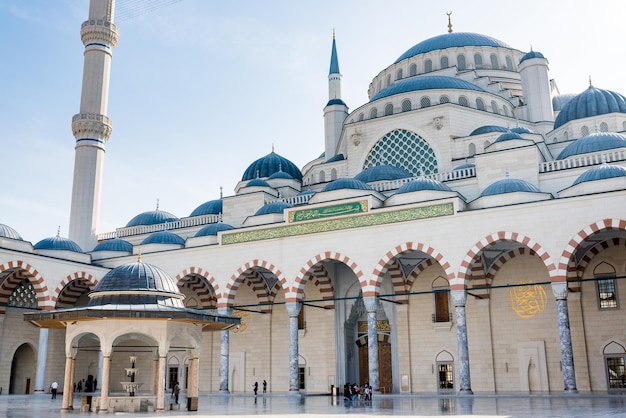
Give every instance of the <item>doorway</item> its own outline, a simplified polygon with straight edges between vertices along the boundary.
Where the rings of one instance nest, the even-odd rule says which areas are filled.
[[[9,394],[31,394],[31,380],[35,377],[36,363],[36,356],[31,346],[27,344],[22,344],[15,352],[11,365],[11,372],[9,386]]]
[[[391,393],[393,389],[392,368],[392,361],[391,344],[388,340],[389,336],[380,333],[379,337],[386,337],[383,341],[378,341],[378,360],[379,380],[381,393]],[[359,346],[359,384],[362,385],[369,383],[369,351],[367,343],[367,337],[358,340],[357,343]]]

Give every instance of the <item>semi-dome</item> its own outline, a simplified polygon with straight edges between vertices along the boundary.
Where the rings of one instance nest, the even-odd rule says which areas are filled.
[[[185,240],[178,235],[166,230],[157,232],[151,234],[142,241],[140,245],[153,244],[168,244],[185,245]]]
[[[519,192],[532,192],[537,193],[541,191],[538,188],[524,180],[511,178],[507,178],[497,181],[486,188],[481,192],[480,197],[496,195],[508,193]]]
[[[559,160],[568,158],[572,156],[618,148],[626,148],[626,136],[618,133],[604,132],[599,133],[595,133],[575,140],[562,150],[556,159]]]
[[[194,236],[196,237],[207,236],[216,236],[219,231],[230,230],[234,229],[234,227],[230,225],[225,223],[220,222],[218,223],[210,224],[205,226],[198,231]]]
[[[179,221],[179,218],[172,214],[158,209],[157,210],[144,212],[137,215],[130,220],[126,225],[126,227],[161,224],[168,222],[174,222]]]
[[[556,118],[554,125],[554,130],[573,120],[581,119],[611,113],[626,113],[626,97],[618,93],[609,90],[599,89],[591,85],[588,89],[576,96],[564,105],[562,109]]]
[[[370,186],[363,182],[354,178],[342,178],[333,181],[326,185],[322,190],[322,192],[337,190],[347,189],[364,190],[373,190]]]
[[[341,153],[336,155],[335,155],[327,160],[326,163],[330,163],[332,162],[345,160],[345,158],[343,154]]]
[[[300,170],[297,166],[287,159],[272,151],[271,153],[253,162],[245,171],[242,177],[242,181],[251,180],[257,178],[266,178],[279,171],[283,171],[291,175],[295,180],[302,181],[302,174]]]
[[[394,180],[412,177],[412,175],[405,170],[399,167],[384,164],[367,168],[363,171],[355,176],[354,179],[361,181],[365,183],[387,180]]]
[[[603,164],[587,171],[581,175],[576,179],[572,185],[575,185],[586,182],[607,179],[621,177],[626,177],[626,168],[621,166],[610,164]]]
[[[395,83],[389,87],[385,88],[373,97],[370,101],[371,102],[390,96],[416,91],[431,90],[443,90],[447,89],[468,90],[487,93],[483,88],[464,80],[452,77],[444,76],[421,76],[419,77],[411,77]]]
[[[491,125],[486,125],[475,129],[469,134],[469,136],[473,136],[478,135],[495,132],[506,132],[509,130],[506,128],[501,126]]]
[[[544,55],[541,53],[536,51],[532,51],[531,49],[531,51],[527,53],[520,59],[520,63],[522,63],[524,61],[535,58],[540,58],[545,59]]]
[[[98,244],[93,250],[94,252],[99,251],[111,251],[128,252],[132,252],[133,248],[133,245],[127,241],[124,240],[117,237],[110,239],[106,240]]]
[[[34,250],[62,250],[83,253],[83,251],[80,246],[70,239],[61,237],[58,235],[54,237],[45,238],[34,245]]]
[[[525,127],[518,126],[518,127],[511,128],[510,131],[519,134],[532,134],[533,132],[529,129]]]
[[[255,178],[255,179],[250,180],[246,185],[245,187],[272,187],[266,181],[259,178]]]
[[[441,191],[452,191],[448,186],[441,182],[436,180],[422,177],[406,183],[397,190],[396,194],[400,194],[413,192],[426,190]]]
[[[260,209],[256,211],[255,216],[259,215],[263,215],[273,213],[282,213],[285,208],[293,207],[293,205],[289,203],[282,201],[276,201],[264,205]]]
[[[495,142],[502,142],[510,140],[521,139],[525,139],[523,138],[517,133],[511,131],[507,131],[509,132],[504,133],[497,138]]]
[[[4,224],[0,224],[0,237],[8,238],[18,240],[23,240],[19,233],[16,230],[9,226]]]
[[[399,62],[417,55],[427,53],[432,51],[458,47],[477,46],[500,47],[512,49],[509,45],[494,38],[480,34],[463,32],[452,32],[430,38],[423,41],[413,46],[398,58],[395,63]]]
[[[215,199],[217,200],[212,200],[204,203],[196,208],[190,215],[190,217],[206,215],[217,215],[222,213],[223,207],[223,203],[222,199]]]
[[[475,164],[471,163],[465,163],[463,164],[462,164],[453,168],[453,171],[463,170],[468,169],[475,168]]]
[[[298,193],[297,196],[308,195],[312,195],[316,192],[310,189],[305,189],[307,190],[303,190]]]

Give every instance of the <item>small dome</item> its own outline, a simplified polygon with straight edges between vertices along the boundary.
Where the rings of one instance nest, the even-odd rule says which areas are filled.
[[[513,127],[515,128],[511,128],[510,131],[519,134],[532,134],[533,132],[529,129],[525,127]]]
[[[527,53],[520,59],[520,63],[524,62],[523,61],[535,58],[540,58],[545,59],[544,55],[542,53],[535,51],[531,51]]]
[[[495,142],[501,142],[509,140],[521,139],[525,139],[523,138],[518,134],[514,132],[510,131],[501,135],[497,138]]]
[[[422,177],[406,183],[397,190],[396,194],[400,194],[413,192],[425,190],[444,191],[453,191],[446,185],[436,180],[431,179]]]
[[[568,158],[572,156],[618,148],[622,148],[626,147],[626,136],[622,134],[605,132],[595,133],[578,139],[571,143],[560,152],[556,159],[559,160]]]
[[[161,224],[168,222],[174,222],[179,221],[179,218],[172,214],[164,211],[158,210],[144,212],[136,216],[129,221],[126,225],[126,227]]]
[[[304,190],[300,191],[297,195],[299,196],[306,195],[312,195],[316,192],[310,189],[306,189],[308,190]]]
[[[279,171],[269,176],[269,178],[270,180],[275,179],[286,179],[293,180],[293,177],[289,174],[285,172],[281,171]]]
[[[480,197],[496,195],[508,193],[519,192],[533,192],[537,193],[541,191],[538,188],[524,180],[510,178],[506,178],[498,181],[485,188],[480,195]]]
[[[587,171],[581,175],[576,179],[572,185],[575,185],[586,182],[607,179],[621,177],[626,177],[626,168],[621,166],[609,164],[603,164]]]
[[[266,204],[258,210],[255,214],[255,216],[259,215],[263,215],[273,213],[281,213],[282,215],[284,209],[293,207],[293,205],[289,203],[281,201],[277,201]]]
[[[196,237],[205,236],[216,236],[219,231],[230,230],[234,229],[234,227],[228,224],[223,223],[219,222],[219,223],[210,224],[205,226],[198,231],[194,236]]]
[[[247,187],[272,187],[267,182],[259,178],[256,178],[251,180],[244,186]]]
[[[600,89],[590,86],[588,89],[576,96],[564,105],[557,117],[554,124],[554,130],[573,120],[581,119],[611,113],[626,113],[626,97],[618,93],[612,91]]]
[[[295,180],[302,181],[302,174],[299,168],[289,160],[279,155],[272,151],[271,153],[253,162],[245,171],[242,177],[242,181],[251,180],[257,178],[266,178],[279,171],[283,171],[291,175]]]
[[[487,93],[483,88],[464,80],[452,77],[444,76],[421,76],[408,78],[397,82],[381,91],[372,98],[369,102],[373,102],[380,99],[398,94],[406,93],[415,91],[451,89],[462,90],[469,90]]]
[[[190,215],[190,217],[206,215],[217,215],[222,213],[223,207],[223,203],[222,199],[215,199],[217,200],[212,200],[204,203],[196,208]]]
[[[340,105],[347,106],[343,100],[334,98],[336,99],[330,99],[326,106],[336,105]]]
[[[433,37],[425,40],[415,45],[399,57],[395,62],[396,63],[420,54],[428,53],[428,52],[450,48],[456,48],[470,46],[481,46],[511,48],[510,46],[492,37],[474,33],[452,32]]]
[[[69,239],[61,237],[57,235],[56,237],[45,238],[34,245],[34,250],[62,250],[83,253],[83,251],[76,243]]]
[[[486,125],[475,129],[468,135],[471,136],[480,135],[482,134],[496,132],[507,132],[508,130],[507,128],[499,126],[491,125]]]
[[[345,189],[366,190],[373,190],[370,186],[363,182],[359,180],[352,178],[342,178],[333,181],[326,185],[322,190],[322,192],[337,190]]]
[[[18,240],[23,240],[22,238],[16,230],[4,224],[0,224],[0,237],[3,237]]]
[[[343,154],[338,154],[330,158],[326,161],[326,163],[330,163],[332,162],[345,160],[345,158]]]
[[[93,250],[94,252],[99,251],[111,251],[128,252],[132,252],[133,248],[133,245],[127,241],[116,237],[116,238],[106,240],[98,244]]]
[[[395,166],[387,165],[378,165],[366,169],[354,177],[354,179],[366,183],[385,180],[395,180],[399,179],[412,177],[412,175],[403,169]]]
[[[156,232],[151,234],[142,241],[140,245],[153,244],[169,244],[184,245],[185,241],[182,237],[169,231],[168,230]]]
[[[453,168],[453,171],[468,169],[475,168],[475,164],[471,163],[466,163],[462,164]]]

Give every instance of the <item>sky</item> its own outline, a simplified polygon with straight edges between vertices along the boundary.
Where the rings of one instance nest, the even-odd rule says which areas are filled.
[[[216,1],[206,0],[117,0],[119,42],[113,54],[107,115],[113,120],[113,132],[106,145],[99,232],[112,232],[140,213],[158,208],[182,218],[207,201],[230,195],[249,164],[273,150],[301,167],[324,152],[323,108],[328,100],[328,75],[333,29],[336,35],[340,70],[343,76],[343,99],[352,111],[367,102],[368,83],[414,44],[447,31],[447,12],[452,11],[453,31],[490,35],[521,51],[538,50],[549,60],[550,77],[555,79],[561,93],[580,93],[588,87],[590,76],[594,86],[626,94],[626,25],[622,24],[626,9],[624,0],[525,0],[520,2],[448,0],[430,2],[415,0],[263,0]],[[80,25],[87,17],[89,0],[0,0],[0,223],[11,226],[32,243],[57,234],[68,237],[75,141],[71,129],[71,117],[79,111],[84,47],[80,39]]]

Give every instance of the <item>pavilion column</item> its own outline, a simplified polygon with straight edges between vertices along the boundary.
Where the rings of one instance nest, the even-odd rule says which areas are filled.
[[[563,377],[564,379],[564,389],[565,393],[575,394],[577,393],[573,354],[569,317],[568,304],[567,299],[568,293],[567,282],[552,283],[552,288],[556,301],[559,333]]]
[[[219,391],[225,393],[229,393],[229,331],[225,330],[221,332],[220,358],[219,375]],[[232,315],[232,308],[219,308],[217,313],[224,315]]]
[[[100,400],[100,411],[104,412],[108,412],[108,398],[110,394],[110,368],[111,366],[110,355],[102,355],[102,371],[100,383],[101,387]]]
[[[98,361],[98,365],[97,382],[101,382],[99,386],[102,386],[103,378],[103,364],[104,358],[102,349],[101,351],[100,349]],[[97,385],[94,385],[94,391],[97,391]]]
[[[378,297],[374,296],[375,297],[364,297],[363,301],[367,311],[368,335],[368,374],[369,384],[374,392],[380,392],[379,367],[378,336],[377,319],[377,312],[379,305]]]
[[[187,390],[187,394],[188,398],[198,397],[199,377],[199,358],[193,358],[189,360],[189,385]]]
[[[298,318],[301,308],[301,303],[297,302],[287,302],[286,305],[287,312],[289,316],[289,390],[289,394],[299,394],[299,389],[298,368],[299,364],[298,343]]]
[[[459,394],[473,394],[471,387],[470,367],[467,330],[465,305],[467,298],[467,294],[465,289],[461,290],[452,290],[451,295],[455,306],[458,352],[459,362],[458,360],[459,372]]]
[[[66,359],[64,380],[63,395],[62,407],[62,411],[67,411],[73,409],[73,388],[74,380],[73,376],[74,364],[74,360],[72,356],[67,356]]]
[[[166,356],[160,356],[159,359],[158,370],[157,393],[157,403],[156,410],[161,411],[165,410],[165,378]]]
[[[157,394],[158,378],[158,370],[159,362],[158,358],[155,358],[153,361],[152,384],[151,391],[152,396]]]
[[[45,392],[46,388],[45,382],[46,372],[46,365],[48,346],[48,341],[49,329],[45,328],[40,328],[38,348],[37,365],[36,374],[35,389],[35,393],[41,393]]]

